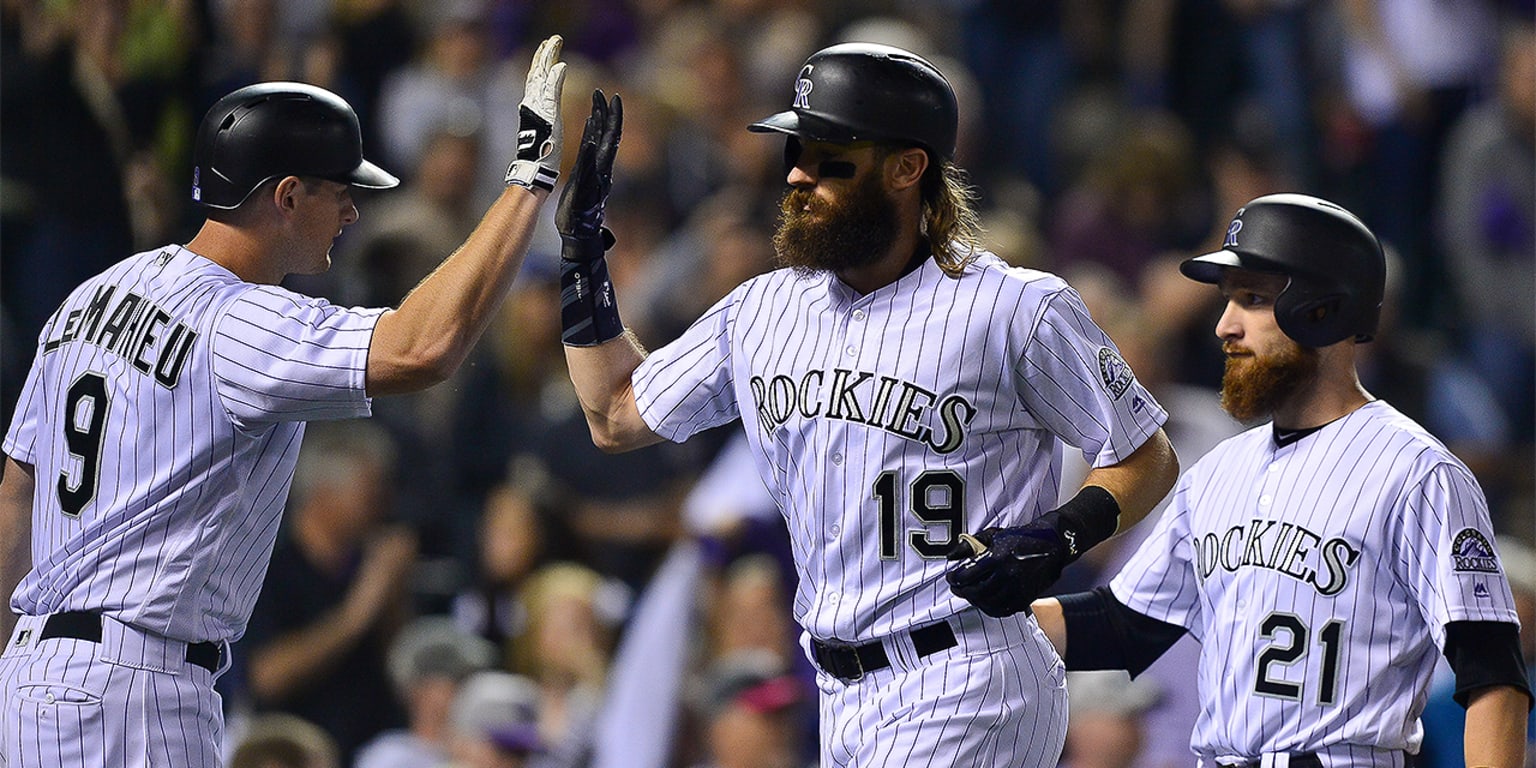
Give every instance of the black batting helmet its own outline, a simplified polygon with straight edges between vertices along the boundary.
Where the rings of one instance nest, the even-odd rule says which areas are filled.
[[[870,43],[843,43],[820,50],[808,58],[797,76],[791,108],[751,124],[749,131],[786,133],[806,140],[844,143],[867,140],[911,143],[925,148],[936,162],[952,159],[956,147],[958,108],[953,88],[936,67],[918,55],[896,47]]]
[[[1324,347],[1352,337],[1359,342],[1370,341],[1376,330],[1384,295],[1385,259],[1379,240],[1359,218],[1342,207],[1323,199],[1299,194],[1277,194],[1258,197],[1237,211],[1229,226],[1223,250],[1186,260],[1179,266],[1184,275],[1200,282],[1217,283],[1227,267],[1289,276],[1289,284],[1277,297],[1274,308],[1277,324],[1286,335],[1305,347]]]
[[[400,180],[363,158],[359,121],[353,109],[338,95],[317,86],[291,82],[268,82],[237,89],[216,102],[204,116],[195,140],[192,200],[205,206],[222,209],[237,208],[261,183],[286,176],[310,176],[372,189],[393,188]]]

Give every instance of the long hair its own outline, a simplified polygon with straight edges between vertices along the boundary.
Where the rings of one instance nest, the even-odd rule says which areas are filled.
[[[925,173],[921,183],[923,207],[922,232],[937,263],[948,277],[958,277],[982,250],[981,240],[984,232],[976,208],[979,193],[970,183],[965,171],[951,161],[940,161],[936,166],[931,165]]]

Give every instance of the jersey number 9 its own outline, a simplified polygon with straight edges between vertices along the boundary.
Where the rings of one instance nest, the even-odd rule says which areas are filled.
[[[108,405],[108,396],[105,378],[99,373],[86,373],[77,378],[66,393],[63,437],[71,456],[78,458],[78,472],[71,483],[67,465],[60,473],[56,485],[57,496],[64,514],[76,518],[96,495],[98,488],[103,435]]]

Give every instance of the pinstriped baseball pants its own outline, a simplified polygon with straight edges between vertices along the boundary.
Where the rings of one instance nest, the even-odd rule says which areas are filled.
[[[1056,766],[1064,743],[1067,721],[1065,667],[1031,617],[1021,615],[998,620],[968,610],[951,619],[958,645],[918,659],[909,639],[888,638],[884,643],[892,664],[850,684],[819,672],[821,768],[924,768],[1006,768]]]
[[[38,641],[42,618],[22,617],[0,657],[0,768],[199,768],[220,766],[223,725],[220,697],[213,689],[214,673],[185,661],[186,645],[140,632],[115,622],[104,622],[102,643],[60,637]]]

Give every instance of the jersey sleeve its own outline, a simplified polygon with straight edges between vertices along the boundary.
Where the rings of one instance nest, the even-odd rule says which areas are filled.
[[[1069,287],[1052,293],[1043,303],[1015,370],[1020,380],[1020,399],[1035,417],[1062,440],[1083,451],[1084,459],[1094,468],[1116,464],[1131,454],[1166,421],[1167,413],[1135,377],[1108,336],[1094,323],[1078,294]]]
[[[1404,500],[1396,577],[1414,593],[1437,645],[1444,648],[1446,624],[1453,621],[1482,621],[1517,622],[1511,589],[1496,550],[1491,522],[1484,494],[1468,471],[1452,463],[1440,462],[1409,490]]]
[[[211,345],[213,373],[221,398],[237,424],[336,419],[368,416],[371,411],[371,399],[366,396],[366,369],[369,346],[376,323],[385,310],[343,308],[276,287],[262,286],[245,292],[230,303],[215,324]]]
[[[1159,517],[1149,535],[1109,584],[1113,596],[1127,607],[1148,617],[1184,628],[1198,639],[1202,639],[1203,627],[1193,545],[1189,529],[1189,483],[1181,479],[1168,506]]]
[[[39,366],[33,365],[28,374],[13,411],[12,420],[4,438],[3,449],[5,454],[18,462],[31,465],[36,465],[35,449],[43,399],[41,389],[43,385]]]
[[[650,354],[633,374],[632,385],[638,409],[647,426],[665,439],[680,443],[700,431],[727,423],[740,415],[733,385],[731,334],[736,306],[745,289],[739,287],[699,318],[677,339]]]

